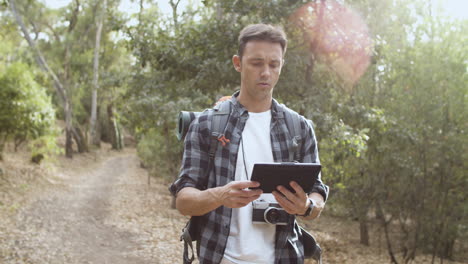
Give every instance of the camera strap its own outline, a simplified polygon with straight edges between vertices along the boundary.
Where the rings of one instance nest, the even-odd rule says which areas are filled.
[[[245,156],[244,145],[244,144],[242,137],[240,141],[241,143],[242,153],[244,168],[245,173],[247,181],[248,180],[250,180],[248,174],[248,172],[246,162]]]

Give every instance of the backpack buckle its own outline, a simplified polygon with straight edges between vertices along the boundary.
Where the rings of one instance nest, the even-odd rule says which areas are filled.
[[[226,138],[224,134],[222,134],[218,136],[217,140],[220,142],[221,142],[222,146],[224,147],[228,144],[226,143],[230,143],[230,140]]]

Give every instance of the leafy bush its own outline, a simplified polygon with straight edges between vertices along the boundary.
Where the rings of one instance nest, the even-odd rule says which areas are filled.
[[[50,156],[62,154],[65,151],[57,145],[56,140],[59,134],[59,129],[53,129],[50,134],[44,135],[32,140],[27,144],[30,149],[33,162],[35,157],[41,157],[44,159],[50,158]]]
[[[51,141],[49,137],[54,135],[55,123],[55,112],[50,97],[46,94],[46,90],[35,81],[32,71],[27,65],[20,63],[15,63],[8,67],[4,73],[0,77],[0,153],[2,152],[5,142],[10,139],[14,139],[15,148],[26,140],[36,140],[33,149],[45,152],[55,148],[55,141]]]
[[[170,137],[165,136],[156,128],[154,129],[150,129],[141,139],[138,143],[137,148],[138,155],[141,159],[144,165],[149,171],[153,175],[169,179],[170,180],[177,176],[177,174],[179,167],[179,161],[181,158],[182,147],[180,142],[177,142],[175,134]]]

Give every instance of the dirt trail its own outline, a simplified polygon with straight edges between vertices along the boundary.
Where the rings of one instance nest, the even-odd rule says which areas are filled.
[[[78,155],[71,160],[61,157],[51,173],[42,173],[43,169],[30,164],[26,157],[0,162],[0,168],[4,171],[0,175],[0,263],[11,264],[33,263],[62,264],[107,264],[139,264],[143,263],[168,264],[181,263],[182,243],[178,240],[181,229],[188,220],[175,210],[170,209],[171,197],[167,189],[168,183],[153,177],[151,185],[147,184],[147,172],[139,166],[139,162],[134,149],[127,149],[122,152],[113,152],[107,147],[96,152]],[[304,224],[316,237],[324,250],[324,264],[358,263],[363,264],[389,263],[381,230],[371,225],[372,247],[359,245],[359,223],[351,220],[329,216],[326,210],[321,218]],[[420,256],[413,264],[430,263],[430,256]]]
[[[156,183],[148,187],[146,171],[139,168],[139,162],[134,153],[114,154],[101,162],[85,161],[81,161],[87,168],[63,169],[55,183],[25,205],[14,217],[13,226],[3,232],[0,228],[0,235],[4,234],[9,245],[0,250],[0,263],[111,263],[115,264],[126,263],[178,263],[181,250],[181,245],[172,230],[178,230],[185,220],[173,210],[169,210],[170,198],[164,184]],[[166,195],[154,195],[162,192]],[[164,208],[164,210],[153,210],[158,208]]]

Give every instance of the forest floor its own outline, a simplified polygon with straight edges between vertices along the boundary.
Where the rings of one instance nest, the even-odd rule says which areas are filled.
[[[104,145],[100,150],[76,156],[72,159],[60,157],[53,163],[46,163],[39,165],[30,164],[26,153],[7,153],[0,163],[0,263],[71,263],[119,264],[124,263],[157,263],[166,264],[181,263],[182,244],[179,240],[180,231],[188,220],[170,207],[172,199],[167,188],[168,182],[158,178],[152,178],[149,186],[147,172],[139,166],[139,162],[134,149],[127,149],[121,152],[111,151],[108,145]],[[307,223],[307,227],[317,238],[324,250],[323,263],[390,263],[383,238],[370,235],[372,246],[368,247],[359,244],[359,227],[357,222],[332,216],[325,211],[320,219]],[[430,263],[429,256],[422,256],[412,263]],[[371,234],[377,233],[371,228]]]

